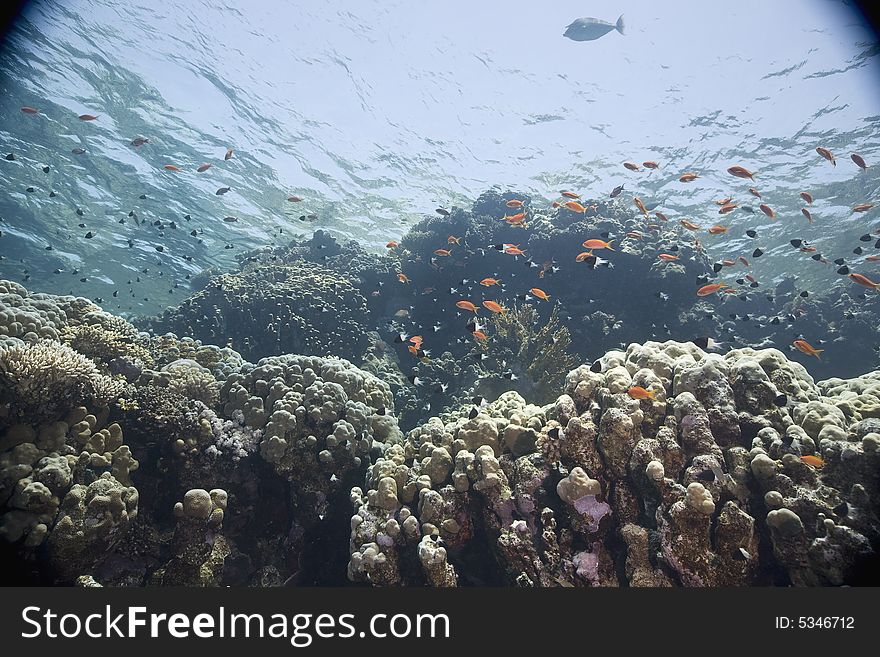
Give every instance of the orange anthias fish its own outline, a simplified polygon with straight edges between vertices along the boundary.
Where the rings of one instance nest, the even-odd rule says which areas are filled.
[[[399,282],[404,283],[409,283],[410,279],[403,273],[398,273],[397,276]]]
[[[801,461],[814,468],[822,468],[825,464],[824,460],[820,457],[813,455],[807,455],[799,457]]]
[[[763,213],[772,219],[775,218],[776,214],[774,210],[769,206],[765,204],[759,205],[759,209],[761,209]]]
[[[524,255],[525,251],[521,250],[518,246],[510,246],[505,248],[503,252],[510,255]]]
[[[664,261],[674,261],[678,260],[681,256],[666,253],[662,253],[658,255],[658,258]]]
[[[865,276],[860,274],[852,273],[848,276],[856,283],[866,287],[871,288],[880,293],[880,282],[875,282],[869,279]]]
[[[629,170],[634,171],[640,171],[640,167],[636,164],[631,162],[625,162],[624,161],[623,166]]]
[[[760,199],[762,197],[760,193],[757,189],[750,187],[748,190],[752,195]]]
[[[433,253],[438,256],[445,257],[447,257],[451,255],[451,251],[446,249],[436,249]]]
[[[655,216],[662,221],[666,222],[669,220],[668,219],[662,212],[656,211]]]
[[[728,287],[726,283],[717,283],[713,284],[710,284],[703,286],[697,290],[697,296],[703,297],[704,296],[708,296]]]
[[[739,256],[738,259],[744,266],[749,267],[750,267],[750,264],[748,260],[743,256]]]
[[[174,172],[178,172],[180,171],[179,167],[176,166],[172,164],[165,164],[163,168],[166,170]]]
[[[591,250],[594,249],[605,249],[614,250],[611,245],[614,240],[608,242],[598,239],[589,239],[583,242],[583,247]]]
[[[399,243],[395,241],[390,241],[386,244],[386,248],[391,249],[399,247]]]
[[[558,208],[562,205],[557,201],[553,201],[551,204],[551,207],[554,208]]]
[[[417,336],[413,336],[408,340],[412,343],[417,347],[421,346],[423,342],[423,337],[419,335],[415,335]]]
[[[510,208],[515,208],[522,207],[523,205],[523,201],[516,199],[512,199],[507,201],[505,205]]]
[[[806,202],[811,205],[813,202],[813,196],[808,192],[800,192],[800,197]]]
[[[700,176],[697,174],[692,172],[688,172],[679,177],[679,181],[683,183],[692,182]]]
[[[570,191],[564,190],[559,193],[563,196],[563,197],[571,199],[577,199],[581,198],[580,195]]]
[[[478,311],[478,307],[471,302],[466,300],[463,300],[456,303],[456,307],[460,309],[472,312],[476,314]]]
[[[727,172],[736,177],[746,179],[753,179],[754,173],[739,165],[735,165],[728,168]]]
[[[865,161],[861,155],[854,153],[851,156],[852,161],[858,165],[862,169],[866,169],[867,165]]]
[[[813,220],[810,211],[806,208],[802,208],[801,211],[804,216],[808,219],[809,223],[812,223]]]
[[[514,215],[509,215],[511,216],[505,215],[503,218],[503,220],[511,224],[522,223],[525,219],[525,212],[521,212]]]
[[[719,214],[724,214],[728,213],[732,211],[738,207],[738,205],[733,203],[728,203],[724,205],[719,209]]]
[[[588,252],[583,252],[577,255],[575,260],[577,261],[575,262],[582,262],[586,259],[593,256],[592,250]]]
[[[655,397],[655,393],[640,386],[631,386],[627,391],[628,395],[632,398],[637,400],[654,399]]]
[[[206,171],[212,167],[213,165],[209,163],[205,163],[201,165],[196,169],[197,172],[202,173]]]
[[[96,120],[99,116],[88,114],[83,114],[78,117],[80,121],[92,121]]]
[[[535,297],[545,301],[549,301],[550,297],[546,292],[539,288],[531,288],[529,291],[531,295],[535,296]]]
[[[644,236],[639,232],[637,231],[630,231],[626,233],[626,237],[632,239],[640,239]]]
[[[40,110],[36,108],[28,106],[24,106],[20,108],[22,113],[31,114],[39,114]]]
[[[729,229],[729,226],[718,225],[714,225],[708,229],[708,232],[713,235],[727,233]]]
[[[647,216],[648,212],[643,202],[638,196],[634,196],[633,201],[634,203],[643,215]]]
[[[816,152],[821,156],[832,163],[832,165],[836,166],[836,161],[834,155],[827,148],[821,147],[817,147]]]
[[[569,201],[564,203],[565,207],[574,212],[580,213],[584,213],[587,209],[585,207],[576,201]]]
[[[853,212],[865,212],[873,208],[874,204],[865,203],[863,204],[859,204],[853,207]]]
[[[722,265],[726,267],[735,265],[736,263],[737,262],[731,259],[723,259],[721,262]]]
[[[461,244],[460,239],[461,241],[461,238],[453,235],[449,235],[447,239],[447,243],[450,244],[454,244],[459,245]]]
[[[701,229],[701,227],[689,221],[685,220],[680,220],[680,224],[685,228],[692,231],[697,231]]]
[[[495,278],[488,277],[480,280],[480,285],[487,287],[500,284],[500,280]]]
[[[505,309],[498,303],[494,301],[488,300],[482,302],[482,305],[489,310],[494,313],[504,313]]]
[[[233,156],[234,150],[233,148],[228,148],[226,153],[224,157],[224,160],[229,160]]]
[[[874,262],[880,261],[880,256],[876,255],[870,255],[872,256],[868,256],[864,259],[867,261]]]
[[[819,354],[825,350],[823,349],[816,349],[806,341],[801,339],[793,341],[793,345],[800,351],[808,355],[814,356],[819,358]]]
[[[472,334],[476,340],[483,342],[489,339],[488,338],[488,337],[483,331],[477,330],[472,333]]]
[[[720,206],[724,206],[728,204],[733,200],[732,197],[726,197],[726,198],[714,201],[715,204]]]
[[[646,161],[642,163],[644,167],[650,169],[658,169],[660,165],[657,162],[653,161]]]

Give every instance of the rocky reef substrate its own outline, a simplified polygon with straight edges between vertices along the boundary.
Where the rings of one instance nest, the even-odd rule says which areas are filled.
[[[385,350],[368,347],[374,358],[353,362],[332,355],[333,343],[306,342],[318,355],[274,354],[256,358],[174,333],[146,332],[82,299],[31,293],[16,283],[0,280],[0,540],[5,584],[256,586],[355,584],[379,586],[832,586],[880,584],[877,553],[880,548],[880,369],[855,378],[814,381],[805,368],[776,349],[734,349],[724,354],[706,353],[690,342],[638,340],[588,359],[578,358],[580,340],[572,332],[570,353],[577,361],[531,390],[500,376],[485,401],[450,394],[442,412],[412,408],[407,432],[400,429],[395,378]],[[341,289],[358,289],[368,309],[359,321],[374,331],[371,315],[386,298],[368,296],[382,269],[394,277],[396,262],[336,282]],[[636,384],[654,397],[634,400],[627,391]],[[313,305],[304,304],[302,318],[317,322]],[[487,371],[481,366],[473,372],[475,386]]]

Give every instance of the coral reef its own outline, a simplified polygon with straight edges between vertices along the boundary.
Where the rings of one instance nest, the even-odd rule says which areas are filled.
[[[360,358],[366,349],[366,302],[348,278],[320,265],[294,261],[287,263],[253,264],[242,272],[215,277],[207,286],[180,305],[148,323],[153,332],[171,331],[216,344],[232,346],[245,357],[256,360],[269,355],[296,353]]]

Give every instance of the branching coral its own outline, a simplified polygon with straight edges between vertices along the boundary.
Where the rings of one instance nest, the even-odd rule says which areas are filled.
[[[507,387],[519,390],[540,402],[549,401],[552,390],[558,389],[565,376],[577,363],[576,359],[569,351],[571,340],[568,329],[559,323],[558,306],[554,306],[546,322],[539,326],[539,315],[532,305],[522,304],[495,315],[492,321],[494,329],[491,340],[491,347],[494,357],[491,362],[494,369],[506,365],[513,374],[526,379],[518,385],[512,384]],[[504,376],[504,371],[499,372],[491,371],[494,377]]]
[[[105,405],[119,396],[124,383],[101,374],[93,361],[66,345],[49,340],[35,343],[17,344],[0,349],[0,398],[8,405],[13,416],[26,417],[32,422],[53,419],[75,406],[85,403]]]

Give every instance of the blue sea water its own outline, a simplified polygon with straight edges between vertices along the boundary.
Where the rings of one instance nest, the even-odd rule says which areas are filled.
[[[847,284],[829,268],[791,251],[790,238],[810,239],[828,257],[848,256],[860,235],[876,227],[876,212],[852,213],[852,205],[878,201],[880,95],[877,39],[851,5],[839,1],[698,3],[467,2],[424,3],[352,0],[342,2],[81,0],[38,0],[30,4],[5,39],[0,60],[0,144],[16,161],[0,160],[0,276],[26,282],[30,289],[105,299],[108,309],[127,314],[154,313],[185,298],[191,276],[209,266],[228,270],[244,250],[309,235],[318,228],[377,252],[438,205],[468,207],[485,189],[516,190],[548,207],[559,189],[575,189],[588,198],[605,198],[614,186],[624,184],[623,204],[636,194],[674,219],[731,225],[729,234],[702,239],[714,259],[750,253],[756,244],[743,231],[758,226],[766,256],[753,264],[755,276],[767,284],[793,274],[818,289]],[[627,31],[580,43],[561,36],[566,24],[586,14],[612,22],[626,15]],[[779,215],[775,221],[740,210],[720,218],[712,201],[731,195],[758,210],[745,188],[753,184]],[[800,190],[814,194],[812,226],[801,215]],[[751,184],[725,173],[735,163],[758,172]],[[657,171],[628,172],[622,162],[659,161]],[[839,161],[833,167],[814,152],[819,144],[833,150]],[[863,172],[848,157],[857,151],[871,166]],[[686,170],[701,174],[693,184],[677,182]],[[865,263],[859,271],[879,277],[877,264]],[[108,300],[115,289],[126,289],[125,299]],[[129,144],[138,135],[150,140],[139,148]],[[37,107],[39,115],[23,114],[21,106]],[[99,115],[94,122],[79,121],[83,113]],[[206,173],[195,173],[201,163],[214,164]]]

